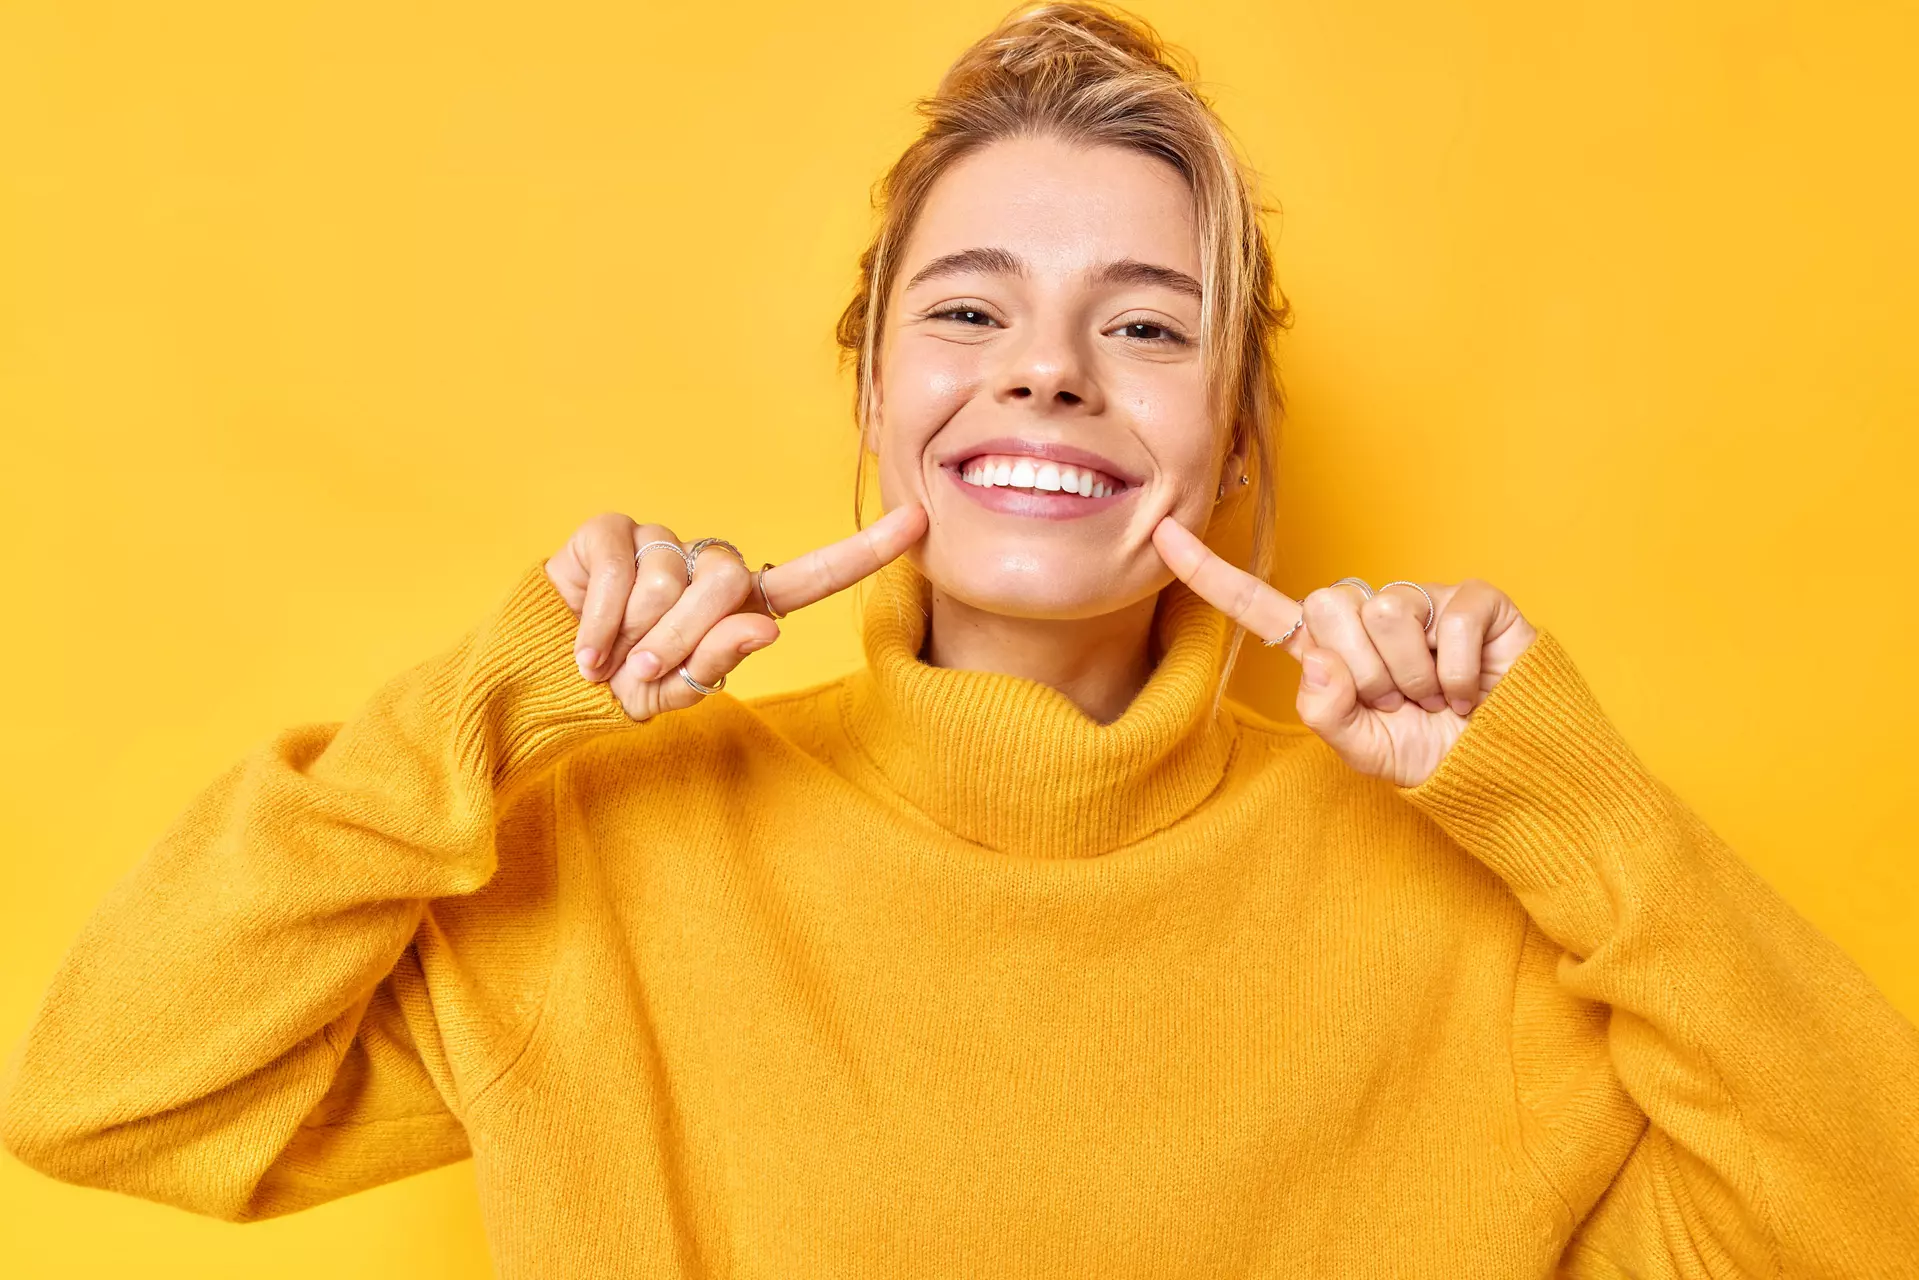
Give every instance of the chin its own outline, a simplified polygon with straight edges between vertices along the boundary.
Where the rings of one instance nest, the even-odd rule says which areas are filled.
[[[929,545],[916,546],[907,553],[913,564],[940,592],[974,608],[1006,616],[1037,619],[1074,620],[1095,617],[1119,610],[1158,590],[1158,586],[1112,552],[1093,560],[1060,547],[1015,544],[963,549]]]

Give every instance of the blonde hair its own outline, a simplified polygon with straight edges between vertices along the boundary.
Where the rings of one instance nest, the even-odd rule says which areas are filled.
[[[1112,5],[1074,2],[1033,5],[1015,11],[955,60],[932,95],[916,103],[927,124],[875,187],[878,226],[860,261],[859,287],[839,318],[836,334],[844,362],[855,367],[855,417],[861,431],[854,497],[856,527],[862,527],[867,440],[872,415],[874,366],[898,258],[933,185],[956,161],[997,139],[1048,135],[1077,143],[1126,147],[1166,161],[1184,176],[1194,194],[1202,268],[1201,356],[1206,369],[1209,420],[1231,428],[1233,452],[1244,458],[1255,507],[1250,572],[1264,581],[1272,571],[1276,533],[1275,465],[1284,404],[1273,345],[1278,332],[1290,323],[1290,308],[1275,280],[1255,175],[1239,156],[1228,130],[1198,89],[1190,55],[1165,43],[1147,22]],[[1214,699],[1217,707],[1245,632],[1237,628]]]

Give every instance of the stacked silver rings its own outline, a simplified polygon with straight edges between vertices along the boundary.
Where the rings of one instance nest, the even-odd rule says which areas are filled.
[[[1435,621],[1436,608],[1429,593],[1417,583],[1406,580],[1395,580],[1382,585],[1381,590],[1394,585],[1406,585],[1418,590],[1428,603],[1428,617],[1422,629],[1430,633]],[[1329,586],[1354,585],[1361,589],[1369,601],[1377,592],[1362,579],[1357,577],[1344,577]],[[1263,641],[1263,646],[1270,647],[1284,644],[1305,624],[1303,609],[1301,616],[1285,634],[1276,639]]]
[[[745,565],[745,558],[738,548],[728,541],[715,537],[701,538],[683,549],[678,543],[664,540],[652,540],[636,548],[635,561],[636,566],[646,552],[654,548],[667,548],[681,556],[685,567],[686,581],[690,584],[695,573],[700,552],[710,547],[718,546],[730,552]],[[724,687],[727,678],[724,674],[712,685],[703,684],[690,674],[683,663],[677,672],[688,685],[703,695],[716,693]],[[762,580],[765,571],[775,566],[768,561],[753,575],[756,588],[769,616],[777,619],[786,615],[773,611]]]

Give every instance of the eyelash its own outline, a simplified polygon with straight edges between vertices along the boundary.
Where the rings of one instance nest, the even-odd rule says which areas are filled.
[[[1190,339],[1171,326],[1155,322],[1138,321],[1126,323],[1119,328],[1141,327],[1159,330],[1164,336],[1156,338],[1137,338],[1134,340],[1154,345],[1185,346],[1190,344]],[[921,319],[933,319],[970,314],[990,317],[981,307],[953,306],[923,313]]]

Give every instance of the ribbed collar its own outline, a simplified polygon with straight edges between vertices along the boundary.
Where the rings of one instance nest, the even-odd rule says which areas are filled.
[[[1121,717],[1102,726],[1057,690],[1036,680],[1001,673],[937,668],[919,659],[928,619],[929,583],[903,556],[874,575],[862,618],[866,664],[842,686],[848,733],[886,783],[934,821],[962,837],[1001,852],[1044,858],[1092,857],[1161,830],[1195,808],[1219,785],[1231,753],[1233,729],[1229,716],[1211,714],[1213,694],[1232,626],[1226,617],[1177,580],[1163,590],[1156,615],[1163,657]]]

